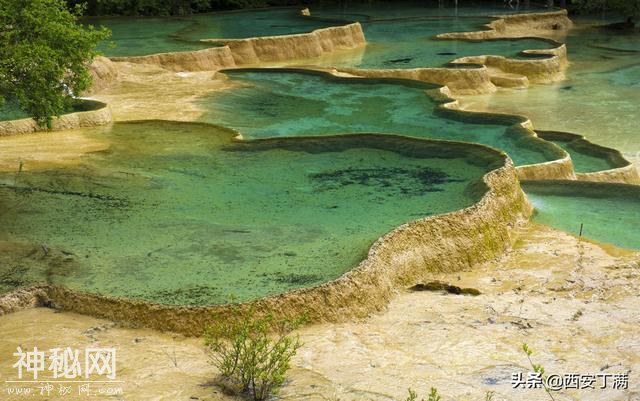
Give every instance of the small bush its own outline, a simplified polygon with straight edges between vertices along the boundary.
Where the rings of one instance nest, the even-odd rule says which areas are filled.
[[[219,369],[221,377],[220,384],[226,391],[251,397],[255,401],[262,401],[275,394],[284,383],[291,359],[302,345],[298,336],[293,337],[289,334],[302,323],[302,321],[276,320],[271,314],[264,317],[255,317],[255,311],[252,310],[243,315],[237,314],[235,319],[220,319],[220,322],[208,327],[205,332],[205,343],[208,348],[212,364]]]
[[[436,388],[431,388],[429,395],[429,397],[427,401],[441,401],[441,397],[438,392]],[[408,389],[409,395],[406,400],[407,401],[417,401],[418,396],[416,392],[410,388]],[[422,401],[426,401],[423,398]]]

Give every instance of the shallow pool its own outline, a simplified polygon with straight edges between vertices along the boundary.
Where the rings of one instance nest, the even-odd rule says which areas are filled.
[[[374,10],[391,19],[365,23],[363,27],[368,44],[362,58],[356,58],[341,54],[336,59],[328,58],[333,66],[371,68],[408,68],[441,66],[458,57],[487,54],[521,57],[521,50],[553,47],[547,41],[535,39],[482,41],[478,42],[434,40],[433,35],[446,32],[478,30],[491,19],[486,17],[491,14],[514,11],[509,8],[491,7],[461,7],[456,18],[453,7],[437,7],[401,2],[364,7],[361,11],[375,14]],[[341,25],[358,19],[343,15],[344,18],[322,18],[322,9],[325,13],[338,8],[327,7],[318,9],[320,18],[302,17],[298,8],[292,8],[212,13],[184,17],[162,18],[91,18],[84,21],[97,26],[104,25],[112,30],[112,37],[99,48],[108,56],[134,56],[165,52],[197,50],[215,45],[200,43],[200,39],[241,38],[301,33],[324,27]],[[413,18],[401,18],[409,15]]]
[[[0,121],[14,120],[19,119],[28,118],[29,114],[25,112],[19,107],[17,103],[9,101],[4,101],[4,103],[0,104]]]
[[[357,58],[345,56],[338,56],[328,60],[326,64],[333,66],[370,69],[399,69],[429,67],[442,67],[455,59],[468,56],[487,55],[495,55],[513,58],[530,58],[534,56],[521,54],[522,50],[535,49],[547,49],[556,47],[556,45],[544,40],[531,38],[519,39],[507,39],[476,41],[452,40],[437,40],[434,35],[450,32],[483,30],[482,25],[488,22],[488,18],[419,18],[415,19],[398,20],[364,23],[363,28],[367,42],[364,53]]]
[[[302,18],[297,8],[287,8],[285,9],[258,10],[235,12],[223,12],[182,17],[164,18],[96,18],[86,19],[85,22],[98,26],[105,26],[112,30],[112,36],[109,41],[101,44],[100,49],[108,56],[135,56],[166,52],[197,50],[213,46],[212,44],[199,43],[199,39],[228,38],[240,38],[301,33],[324,27],[335,25],[335,23],[325,22]]]
[[[590,142],[580,139],[570,139],[550,138],[538,132],[539,136],[557,145],[569,153],[571,156],[575,172],[578,173],[587,173],[596,172],[613,169],[625,166],[627,163],[621,164],[617,157],[614,159],[611,154],[613,150],[608,148],[604,149],[592,146]]]
[[[614,33],[591,27],[608,21],[576,19],[576,27],[566,39],[571,63],[566,73],[568,79],[554,84],[533,86],[525,90],[502,90],[496,94],[469,97],[469,101],[498,112],[516,112],[530,117],[536,128],[574,132],[585,135],[587,139],[601,145],[616,148],[635,161],[640,161],[640,132],[637,127],[640,114],[640,34]]]
[[[432,100],[424,91],[435,86],[406,81],[357,79],[334,79],[320,74],[297,72],[280,72],[276,70],[264,70],[260,72],[227,72],[228,76],[244,85],[231,91],[220,92],[202,99],[201,104],[207,111],[202,120],[238,129],[247,138],[260,138],[278,136],[295,136],[326,135],[359,132],[391,133],[429,138],[481,143],[504,151],[518,164],[533,164],[557,159],[558,155],[550,152],[544,141],[532,139],[525,135],[517,135],[506,131],[508,125],[496,119],[495,123],[474,123],[472,118],[468,121],[455,121],[438,115],[435,109],[438,103]]]
[[[583,237],[629,249],[640,249],[640,212],[640,187],[631,185],[599,183],[540,181],[542,182],[523,182],[523,188],[536,210],[533,220],[541,223],[579,236],[581,224],[583,227]]]
[[[345,21],[351,21],[356,20],[361,22],[422,17],[430,17],[483,16],[542,11],[548,10],[526,1],[518,2],[513,1],[513,6],[509,6],[502,0],[486,1],[462,0],[440,0],[431,2],[423,1],[364,2],[342,2],[342,4],[321,3],[310,6],[311,16],[315,18],[335,19]]]
[[[464,208],[481,198],[484,185],[475,185],[485,173],[504,163],[499,153],[487,160],[486,152],[480,157],[472,151],[446,151],[446,147],[432,147],[424,141],[396,137],[364,135],[233,143],[229,131],[202,124],[147,122],[143,123],[118,123],[110,127],[87,129],[83,133],[111,143],[109,149],[87,155],[79,166],[42,171],[0,174],[0,249],[0,292],[39,282],[60,284],[82,291],[138,298],[169,304],[207,304],[246,300],[322,283],[346,272],[363,259],[374,240],[404,222]]]

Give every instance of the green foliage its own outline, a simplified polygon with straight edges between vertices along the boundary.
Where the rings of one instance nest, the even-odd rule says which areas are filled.
[[[221,382],[227,390],[251,396],[256,401],[266,400],[278,390],[284,383],[291,359],[302,345],[297,336],[293,337],[288,334],[301,324],[303,320],[293,321],[284,320],[278,321],[270,315],[263,317],[254,317],[256,312],[252,310],[243,315],[236,314],[233,319],[215,319],[220,321],[205,330],[205,343],[208,348],[212,364],[218,368],[222,379]]]
[[[151,16],[184,15],[194,13],[218,10],[256,8],[271,6],[283,6],[307,3],[303,0],[90,0],[87,2],[89,15],[117,15],[140,16]],[[69,4],[76,4],[83,3],[87,0],[69,0]]]
[[[427,400],[428,401],[441,401],[441,397],[438,392],[437,389],[432,387],[430,390],[429,396]],[[417,401],[418,396],[416,392],[410,388],[408,389],[409,395],[405,401]],[[424,401],[424,399],[421,400]]]
[[[525,343],[523,343],[522,348],[525,353],[530,364],[533,370],[538,373],[543,377],[545,372],[544,367],[540,364],[535,364],[532,359],[533,350]],[[545,391],[551,400],[556,401],[543,379],[542,384]]]
[[[618,12],[626,17],[636,18],[640,17],[640,0],[572,0],[572,5],[576,6],[577,8],[588,12],[606,10]]]
[[[409,395],[405,401],[417,401],[417,393],[413,390],[410,388],[408,389]]]
[[[9,99],[15,102],[39,122],[50,127],[52,116],[59,115],[71,108],[73,101],[72,93],[79,93],[88,88],[91,82],[91,76],[87,69],[87,64],[96,54],[95,47],[98,42],[106,38],[110,34],[104,29],[99,30],[77,24],[77,19],[82,13],[82,7],[76,6],[72,11],[68,10],[64,0],[0,0],[0,97]]]
[[[428,401],[440,401],[441,399],[441,398],[436,388],[431,388],[430,391],[428,399]]]

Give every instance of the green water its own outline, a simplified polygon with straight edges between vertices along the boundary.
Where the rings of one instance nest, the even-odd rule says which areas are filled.
[[[488,22],[487,18],[443,18],[439,19],[417,19],[393,21],[373,22],[363,24],[363,29],[368,43],[363,55],[358,58],[331,59],[328,63],[332,66],[371,69],[381,68],[398,69],[428,67],[441,67],[453,60],[461,57],[483,55],[496,55],[514,58],[529,58],[532,57],[520,54],[525,49],[546,49],[555,47],[555,45],[543,40],[533,39],[469,41],[457,40],[438,40],[434,38],[436,34],[460,31],[473,31],[485,29],[481,26]]]
[[[84,130],[85,135],[110,141],[110,149],[85,156],[78,167],[0,175],[0,247],[11,250],[0,252],[0,291],[40,282],[54,283],[85,291],[138,298],[169,304],[208,304],[251,299],[318,284],[337,277],[361,262],[374,240],[404,222],[464,208],[481,198],[477,183],[485,173],[503,163],[502,157],[493,152],[453,151],[415,139],[365,135],[281,140],[233,144],[229,133],[207,125],[163,122],[127,123]]]
[[[569,153],[571,156],[575,172],[580,173],[586,173],[595,172],[617,168],[623,166],[612,163],[604,152],[594,152],[590,146],[579,140],[572,141],[554,140],[550,141],[559,146]]]
[[[199,39],[224,38],[241,38],[259,36],[280,35],[307,32],[315,29],[333,25],[330,23],[301,18],[298,13],[298,9],[276,9],[264,11],[251,11],[203,14],[186,17],[164,18],[91,18],[84,22],[98,26],[105,26],[112,30],[112,36],[109,41],[101,44],[99,49],[109,56],[135,56],[166,52],[197,50],[213,46],[212,44],[199,43]]]
[[[335,25],[332,23],[300,17],[299,8],[288,8],[286,9],[274,9],[270,10],[197,15],[193,17],[195,24],[188,30],[181,32],[184,37],[195,39],[236,38],[241,38],[292,34],[309,32],[313,30]]]
[[[592,25],[612,22],[577,18],[575,28],[566,39],[571,64],[566,74],[566,80],[551,85],[536,85],[524,90],[504,90],[493,95],[475,96],[476,100],[485,104],[492,110],[503,112],[516,112],[531,118],[535,127],[539,129],[575,132],[586,136],[591,142],[621,150],[626,157],[640,162],[640,132],[637,127],[640,114],[640,33],[615,33],[595,28]]]
[[[124,18],[94,18],[86,19],[85,23],[97,26],[107,26],[112,32],[111,38],[99,44],[98,49],[107,56],[139,56],[157,53],[199,50],[212,46],[194,41],[182,40],[177,34],[181,30],[190,26],[194,23],[186,18]]]
[[[314,74],[272,71],[270,72],[228,72],[229,77],[243,84],[241,88],[223,92],[203,98],[201,102],[207,111],[202,120],[237,129],[247,138],[261,138],[279,136],[295,136],[324,135],[359,132],[393,133],[420,137],[481,143],[504,151],[519,165],[538,163],[557,159],[556,154],[550,154],[543,141],[506,133],[506,125],[456,121],[436,115],[435,108],[437,104],[424,91],[433,86],[392,83],[371,83],[388,81],[341,79],[337,80]]]
[[[523,183],[523,187],[536,210],[534,221],[577,235],[579,234],[581,224],[583,224],[583,236],[587,238],[629,249],[640,249],[640,215],[638,211],[640,207],[640,187],[627,185],[599,183],[561,182],[546,181]]]
[[[362,21],[360,22],[424,17],[482,16],[532,12],[547,10],[531,4],[529,6],[521,5],[512,7],[506,6],[503,0],[490,1],[469,1],[459,0],[457,8],[453,0],[428,2],[424,1],[363,2],[343,2],[339,5],[328,3],[315,4],[310,6],[312,17],[316,18],[333,19],[345,21]]]
[[[552,45],[544,41],[535,39],[485,41],[475,43],[462,41],[438,41],[431,38],[440,32],[465,31],[483,29],[482,25],[488,22],[489,18],[450,18],[452,8],[438,8],[394,3],[369,5],[363,9],[370,13],[375,10],[389,17],[407,15],[427,17],[423,19],[416,19],[374,22],[364,24],[365,35],[369,43],[362,59],[345,58],[334,62],[336,66],[367,68],[405,68],[441,66],[456,58],[470,55],[493,54],[519,58],[521,50],[547,48]],[[86,23],[110,28],[113,33],[109,42],[102,43],[99,48],[108,56],[132,56],[166,52],[197,50],[212,46],[199,42],[200,39],[256,37],[307,32],[323,27],[339,25],[351,21],[345,20],[300,17],[298,8],[278,9],[206,14],[175,18],[87,18]],[[490,7],[461,8],[459,15],[489,15],[506,9]]]

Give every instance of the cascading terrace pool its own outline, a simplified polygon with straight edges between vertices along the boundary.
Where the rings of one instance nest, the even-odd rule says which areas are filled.
[[[0,173],[0,292],[45,283],[100,296],[132,298],[167,305],[214,305],[253,300],[326,283],[344,275],[366,259],[375,241],[405,223],[477,206],[489,199],[508,210],[502,215],[527,215],[519,187],[492,194],[485,177],[501,168],[509,183],[517,181],[510,160],[519,168],[552,163],[571,155],[575,172],[598,172],[620,167],[606,152],[592,150],[586,142],[549,134],[544,140],[522,126],[523,117],[474,113],[442,108],[443,102],[427,95],[439,87],[407,80],[339,77],[324,72],[296,69],[241,69],[218,72],[216,78],[233,80],[231,87],[196,100],[204,111],[199,123],[156,121],[116,123],[111,126],[77,129],[78,136],[107,143],[106,148],[82,156],[79,163],[61,167],[37,168]],[[533,38],[482,41],[434,40],[437,33],[480,29],[496,8],[460,9],[457,16],[439,9],[419,8],[406,14],[355,8],[343,10],[324,8],[308,19],[291,9],[216,14],[170,19],[102,19],[87,22],[106,25],[114,30],[115,47],[102,47],[108,56],[128,56],[202,49],[216,44],[198,42],[207,38],[237,38],[298,33],[335,25],[336,21],[362,21],[368,47],[315,60],[323,67],[406,69],[418,67],[440,67],[459,57],[488,54],[532,60],[522,50],[554,47],[550,41]],[[640,248],[634,215],[639,199],[629,186],[548,181],[524,185],[537,211],[534,220],[572,232],[584,221],[586,237],[628,248]],[[469,235],[489,249],[483,257],[495,256],[508,235],[489,233],[485,214],[480,218],[464,216],[463,223],[476,222]],[[622,82],[635,72],[633,65],[614,77]],[[5,108],[4,119],[17,115],[15,108]],[[469,263],[483,258],[471,253],[464,258]]]
[[[294,8],[249,11],[206,14],[177,18],[87,18],[85,23],[97,26],[106,26],[113,32],[109,41],[102,44],[99,48],[108,56],[138,56],[158,53],[206,49],[212,45],[199,42],[200,39],[213,38],[240,38],[262,36],[291,34],[308,32],[314,29],[335,25],[334,23],[317,21],[300,18],[298,9]]]
[[[620,150],[625,156],[637,162],[640,158],[640,142],[637,127],[637,121],[640,114],[640,36],[636,33],[609,31],[597,27],[616,20],[608,19],[601,20],[583,17],[575,19],[575,27],[564,40],[568,46],[571,62],[567,72],[567,79],[553,84],[535,86],[525,90],[503,90],[493,95],[480,95],[471,97],[468,101],[498,112],[516,112],[530,117],[537,128],[575,132],[586,136],[592,142]]]
[[[311,9],[313,18],[334,21],[354,21],[367,22],[389,20],[396,20],[429,17],[470,17],[542,12],[548,9],[540,4],[528,2],[514,2],[511,6],[505,5],[503,0],[484,1],[480,2],[473,0],[444,0],[436,2],[412,1],[401,0],[392,2],[345,2],[338,4],[329,2],[316,4]]]
[[[337,78],[327,74],[298,70],[272,69],[229,70],[224,73],[236,83],[233,91],[226,91],[202,98],[200,102],[206,111],[201,120],[206,122],[217,123],[236,129],[246,138],[261,138],[277,136],[333,135],[350,132],[390,132],[418,137],[478,143],[504,151],[519,166],[551,162],[563,157],[560,148],[570,153],[576,172],[595,172],[620,167],[604,153],[594,152],[593,147],[583,141],[570,140],[560,137],[542,140],[532,136],[530,131],[519,128],[520,118],[501,115],[484,115],[477,113],[446,112],[439,108],[440,102],[427,95],[427,91],[434,90],[437,86],[413,81],[393,79]]]
[[[78,167],[0,175],[0,202],[5,210],[0,235],[4,247],[14,248],[14,252],[2,252],[2,289],[44,282],[94,293],[139,298],[159,303],[200,305],[252,299],[334,279],[360,262],[373,242],[384,233],[405,222],[465,208],[480,199],[486,189],[478,183],[485,174],[502,163],[499,153],[491,160],[460,151],[446,152],[447,145],[412,141],[401,137],[378,135],[292,138],[274,141],[232,142],[232,132],[208,125],[164,122],[118,123],[111,127],[88,129],[85,134],[110,141],[109,149],[86,156]]]
[[[450,14],[451,8],[439,8],[429,4],[419,4],[408,2],[400,2],[387,8],[398,11],[409,4],[413,4],[412,16],[403,15],[388,21],[375,19],[375,12],[363,20],[365,35],[369,44],[362,55],[340,54],[335,57],[329,57],[322,62],[341,67],[372,68],[405,68],[442,66],[459,57],[484,54],[492,54],[517,58],[534,56],[520,54],[523,49],[543,49],[554,47],[548,41],[532,38],[513,40],[490,40],[472,43],[465,41],[435,40],[436,34],[454,31],[467,31],[479,29],[491,19],[485,16],[513,9],[487,6],[460,7],[459,17]],[[108,56],[139,56],[157,53],[196,50],[212,47],[216,43],[202,43],[200,39],[235,39],[253,37],[296,34],[355,21],[360,19],[351,15],[339,13],[341,7],[326,7],[319,9],[318,16],[302,17],[298,8],[217,13],[177,18],[87,18],[86,23],[99,26],[105,26],[112,30],[112,37],[99,48]],[[332,12],[338,13],[339,17],[329,18],[324,14]],[[373,10],[364,8],[359,12],[371,14]]]
[[[503,39],[478,41],[440,40],[434,37],[439,34],[450,32],[481,30],[490,19],[477,17],[415,17],[397,20],[383,20],[363,23],[363,30],[368,44],[362,51],[355,54],[340,54],[330,57],[326,57],[318,64],[346,68],[373,69],[403,69],[447,66],[452,60],[463,57],[482,55],[495,55],[518,59],[530,59],[536,57],[549,57],[542,55],[536,56],[522,53],[523,50],[546,49],[556,47],[551,41],[535,38]]]

